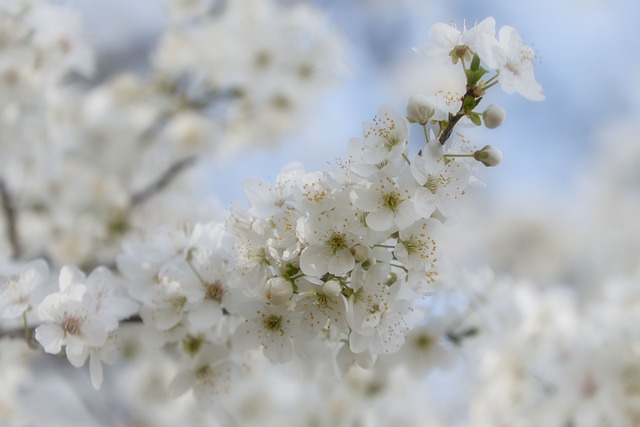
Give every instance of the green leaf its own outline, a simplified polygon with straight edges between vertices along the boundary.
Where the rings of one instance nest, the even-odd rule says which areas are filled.
[[[471,112],[467,113],[467,115],[472,122],[473,123],[477,126],[481,126],[482,122],[479,114],[474,112]]]
[[[480,69],[480,59],[478,55],[479,54],[474,54],[473,58],[471,62],[470,69],[472,71],[476,71]]]
[[[468,96],[463,99],[463,103],[462,105],[463,111],[468,112],[472,111],[475,107],[476,105],[475,98],[472,96]]]

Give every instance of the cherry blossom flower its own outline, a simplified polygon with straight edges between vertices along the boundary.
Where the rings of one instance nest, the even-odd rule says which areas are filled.
[[[542,86],[536,82],[533,71],[534,52],[532,48],[523,44],[520,36],[514,28],[509,26],[503,26],[499,31],[499,40],[485,35],[479,39],[478,51],[482,58],[491,68],[499,71],[498,80],[502,89],[509,94],[517,92],[531,101],[540,101],[546,99],[542,93]]]
[[[44,260],[38,259],[25,264],[21,266],[6,266],[0,267],[0,319],[12,320],[18,318],[33,306],[35,296],[34,292],[39,288],[43,287],[47,280],[49,275],[48,266]]]

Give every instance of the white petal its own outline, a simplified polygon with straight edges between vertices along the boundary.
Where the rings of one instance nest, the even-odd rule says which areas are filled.
[[[367,215],[366,219],[366,223],[369,227],[375,231],[386,231],[390,229],[394,226],[394,215],[392,211],[388,208],[384,208],[376,212],[372,212]]]
[[[52,354],[58,354],[61,350],[65,335],[63,330],[60,326],[51,324],[39,325],[35,330],[35,338],[43,347],[46,352]]]
[[[351,202],[358,208],[366,212],[371,212],[380,209],[380,198],[379,194],[372,190],[364,188],[357,188],[352,191],[350,196],[351,198]]]
[[[195,382],[195,374],[193,371],[189,370],[178,373],[174,379],[171,382],[169,386],[169,393],[171,397],[176,398],[187,392],[191,388],[192,388]]]
[[[432,40],[433,44],[439,47],[444,48],[452,49],[456,46],[461,35],[460,31],[459,31],[450,25],[443,23],[436,23],[431,27],[430,34],[430,39]]]
[[[96,351],[92,349],[90,356],[90,375],[92,384],[95,389],[98,390],[100,389],[103,382],[103,369],[101,361]]]
[[[310,246],[304,249],[300,257],[300,268],[304,274],[317,277],[324,275],[329,271],[329,263],[331,255],[331,248],[325,245],[320,246]]]
[[[348,249],[340,249],[335,255],[331,256],[329,261],[328,268],[328,272],[332,274],[340,276],[345,274],[352,270],[355,265],[355,261],[353,256]]]
[[[189,313],[188,320],[192,326],[198,329],[203,329],[210,328],[218,322],[222,316],[222,311],[218,303],[208,300],[202,302],[196,309]]]

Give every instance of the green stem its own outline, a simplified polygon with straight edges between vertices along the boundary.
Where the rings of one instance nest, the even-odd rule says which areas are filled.
[[[385,248],[394,249],[395,247],[396,246],[389,245],[379,244],[375,244],[374,247],[378,247]]]
[[[26,313],[26,311],[24,311],[22,315],[24,332],[25,332],[25,337],[28,343],[31,342],[32,338],[32,333],[30,329],[28,327]]]
[[[483,90],[485,90],[485,91],[499,83],[497,80],[487,85],[485,84],[489,82],[487,81],[483,86]]]
[[[408,272],[408,269],[407,268],[403,266],[398,264],[391,263],[389,264],[393,267],[399,268],[405,271],[406,272]]]
[[[426,142],[428,144],[430,142],[429,139],[427,128],[426,124],[422,125]]]
[[[484,83],[485,85],[488,84],[497,78],[498,78],[499,74],[500,73],[496,73],[495,75],[490,78]]]

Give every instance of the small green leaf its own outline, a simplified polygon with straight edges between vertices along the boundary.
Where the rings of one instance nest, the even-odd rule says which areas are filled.
[[[471,113],[467,113],[467,115],[472,122],[473,123],[477,126],[481,126],[482,122],[479,114],[474,112],[469,112]]]
[[[468,96],[463,99],[463,102],[462,107],[465,112],[469,112],[473,110],[474,109],[476,105],[475,98],[472,96]]]
[[[473,58],[471,62],[470,69],[472,71],[476,71],[480,69],[480,59],[478,55],[479,54],[474,54]]]

